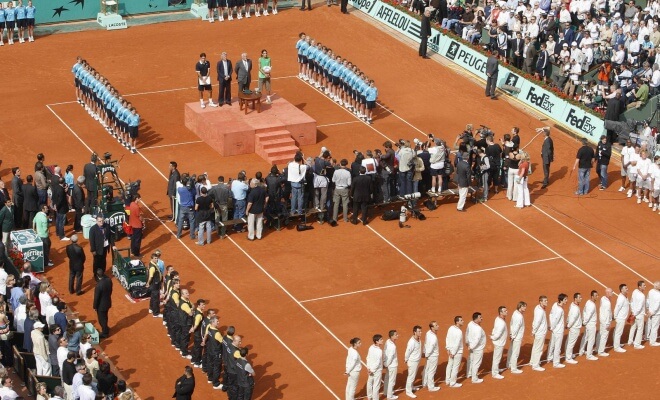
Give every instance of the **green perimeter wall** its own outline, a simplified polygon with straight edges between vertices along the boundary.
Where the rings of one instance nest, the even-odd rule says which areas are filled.
[[[100,10],[101,0],[33,0],[33,4],[36,8],[36,24],[42,24],[57,23],[84,20],[95,20]],[[119,0],[119,13],[124,16],[148,13],[179,11],[189,9],[194,0]],[[23,0],[24,5],[27,5],[27,0]]]

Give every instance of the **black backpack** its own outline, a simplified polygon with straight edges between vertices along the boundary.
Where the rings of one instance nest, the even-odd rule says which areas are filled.
[[[386,210],[381,217],[384,221],[398,220],[400,215],[399,211],[393,210]]]

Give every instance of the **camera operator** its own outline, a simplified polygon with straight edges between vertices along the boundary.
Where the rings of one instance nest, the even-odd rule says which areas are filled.
[[[459,146],[459,141],[467,146],[467,151],[470,151],[474,144],[475,140],[473,134],[473,128],[472,124],[467,124],[465,130],[457,136],[453,146],[456,150]]]
[[[569,76],[565,86],[564,87],[564,93],[570,96],[574,96],[575,92],[578,87],[579,83],[580,83],[579,78],[582,72],[582,68],[575,58],[571,58],[570,65]]]
[[[191,177],[187,174],[183,174],[181,184],[177,189],[179,208],[177,224],[177,232],[176,237],[179,239],[182,235],[183,226],[185,218],[189,221],[189,226],[190,238],[194,240],[195,238],[195,232],[194,228],[195,224],[194,207],[195,203],[194,194],[194,180],[191,185]]]
[[[442,191],[443,173],[445,166],[445,162],[447,158],[447,153],[444,141],[438,138],[433,138],[432,134],[428,136],[433,139],[432,141],[433,145],[429,149],[430,156],[429,163],[431,179],[431,192],[436,193]]]
[[[631,101],[627,106],[627,109],[638,108],[643,108],[648,100],[649,92],[649,87],[645,78],[640,78],[638,75],[633,78],[634,83],[637,88],[635,92],[631,91],[632,96],[629,96]]]
[[[471,179],[471,172],[470,165],[467,160],[469,159],[470,155],[467,153],[461,153],[459,152],[456,157],[456,172],[455,179],[459,189],[459,199],[457,205],[457,211],[461,212],[465,211],[464,208],[467,197],[469,187]]]
[[[552,80],[557,88],[563,89],[566,84],[568,77],[570,73],[570,69],[571,65],[569,56],[564,56],[559,62],[559,68],[554,69]]]
[[[389,141],[383,142],[384,152],[380,157],[381,189],[384,203],[391,202],[392,195],[395,191],[392,187],[393,180],[391,175],[395,174],[394,164],[395,158],[395,153],[392,147],[392,143]]]

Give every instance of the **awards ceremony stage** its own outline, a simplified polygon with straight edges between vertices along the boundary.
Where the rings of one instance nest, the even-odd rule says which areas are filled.
[[[278,96],[272,96],[272,104],[261,103],[261,112],[250,108],[246,115],[244,110],[240,110],[239,103],[236,99],[231,106],[225,105],[221,107],[207,107],[202,109],[199,102],[185,103],[185,126],[193,132],[214,149],[223,157],[245,154],[256,153],[270,163],[279,165],[287,163],[292,160],[300,146],[315,144],[317,139],[317,124],[315,120],[286,100]]]

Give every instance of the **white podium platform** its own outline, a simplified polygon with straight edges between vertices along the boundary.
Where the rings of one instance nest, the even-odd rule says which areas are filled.
[[[97,22],[108,30],[127,29],[127,22],[123,19],[121,15],[113,13],[109,14],[101,13],[97,13]]]

